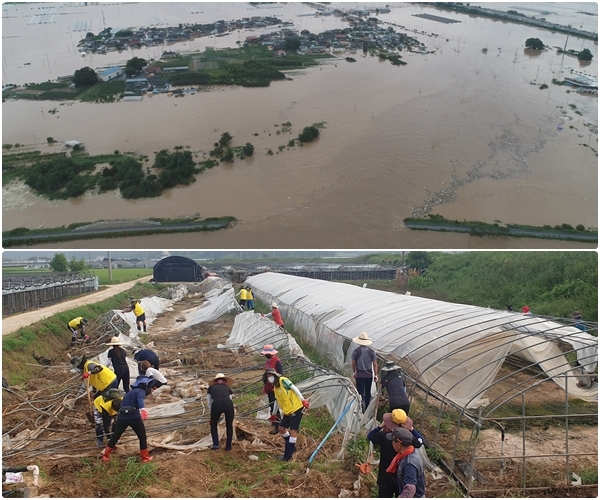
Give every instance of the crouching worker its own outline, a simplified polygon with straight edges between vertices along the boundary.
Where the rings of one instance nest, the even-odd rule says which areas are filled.
[[[103,454],[102,461],[107,463],[110,459],[110,455],[115,448],[118,441],[127,428],[131,427],[138,437],[140,445],[140,455],[142,462],[146,463],[152,460],[147,449],[147,437],[145,427],[143,421],[147,419],[148,413],[144,406],[144,398],[151,393],[153,389],[154,381],[144,376],[139,376],[131,386],[131,391],[124,396],[118,415],[117,415],[113,433]]]
[[[103,447],[104,435],[109,439],[114,431],[115,419],[120,409],[124,392],[119,390],[121,394],[117,397],[113,399],[109,399],[102,395],[98,396],[94,401],[94,407],[93,414],[95,426],[95,430],[97,439],[97,447]],[[112,422],[112,432],[110,428]]]
[[[263,384],[269,383],[273,384],[276,401],[283,415],[279,425],[279,433],[285,440],[285,451],[283,456],[278,458],[282,461],[289,461],[296,449],[297,435],[302,417],[304,408],[309,409],[309,402],[302,395],[298,388],[287,378],[276,372],[271,368],[266,370],[263,376]]]
[[[119,381],[116,374],[108,368],[96,362],[88,360],[84,354],[83,356],[74,356],[71,360],[71,365],[82,373],[83,380],[89,379],[89,384],[95,389],[94,400],[103,392],[109,389],[118,387]]]

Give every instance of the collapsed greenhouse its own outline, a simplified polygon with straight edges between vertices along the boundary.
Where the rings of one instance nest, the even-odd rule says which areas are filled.
[[[245,452],[266,452],[274,447],[263,431],[268,422],[268,401],[260,392],[263,363],[255,360],[264,344],[272,344],[280,351],[287,374],[310,400],[311,411],[325,411],[333,421],[338,440],[326,436],[315,450],[301,440],[299,456],[311,462],[323,446],[329,457],[343,458],[349,441],[371,429],[379,415],[376,397],[363,413],[349,370],[354,337],[368,331],[380,361],[393,360],[405,373],[414,426],[425,436],[428,446],[419,449],[432,481],[446,473],[461,484],[463,491],[472,496],[498,496],[500,491],[526,490],[539,497],[546,491],[581,484],[580,471],[597,467],[597,337],[597,323],[585,323],[585,333],[570,320],[519,314],[402,295],[354,286],[274,273],[265,273],[248,278],[256,298],[264,303],[277,302],[285,320],[286,330],[254,311],[242,311],[236,301],[233,286],[228,280],[210,277],[200,283],[177,286],[162,296],[141,299],[153,337],[160,346],[161,366],[170,383],[154,393],[147,425],[150,448],[186,454],[207,450],[211,444],[205,395],[208,379],[217,369],[235,378],[234,400],[237,408],[234,442]],[[93,438],[78,430],[86,423],[76,416],[86,397],[77,375],[73,375],[54,392],[11,406],[9,413],[20,418],[13,428],[7,418],[3,430],[3,455],[8,464],[47,455],[52,460],[68,456],[87,456],[93,452]],[[88,357],[105,363],[108,339],[115,335],[129,347],[142,347],[132,314],[109,310],[88,328],[96,342],[83,348]],[[162,324],[159,319],[185,297],[192,302],[173,322]],[[327,361],[328,368],[310,362],[297,342],[307,343]],[[44,407],[35,420],[35,430],[26,429],[33,407]],[[219,341],[215,348],[203,346],[202,341],[210,335]],[[125,450],[136,448],[135,436],[125,442]],[[359,495],[360,477],[352,496]],[[73,446],[86,444],[76,455]],[[136,373],[136,364],[130,361],[132,373]],[[231,327],[231,312],[236,314]]]

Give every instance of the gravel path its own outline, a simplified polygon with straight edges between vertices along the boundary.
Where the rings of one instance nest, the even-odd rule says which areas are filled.
[[[104,289],[42,308],[7,317],[2,319],[2,335],[6,335],[14,332],[23,327],[30,325],[53,315],[76,307],[101,301],[127,290],[131,288],[138,282],[146,282],[150,280],[152,276],[146,276],[135,280],[115,285],[108,285]]]

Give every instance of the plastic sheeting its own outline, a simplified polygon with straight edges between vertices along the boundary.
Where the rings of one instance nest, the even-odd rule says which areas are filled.
[[[225,347],[234,350],[238,350],[240,346],[244,346],[246,352],[259,352],[265,345],[270,344],[274,346],[277,350],[286,349],[293,355],[300,356],[304,356],[302,349],[299,347],[294,338],[282,329],[275,323],[271,320],[251,311],[240,313],[235,317],[233,329],[224,346],[219,345],[219,347]]]
[[[372,346],[380,356],[401,360],[418,379],[441,395],[464,407],[476,407],[486,403],[482,398],[486,390],[493,382],[506,357],[511,351],[525,353],[543,368],[553,368],[548,373],[558,384],[564,387],[564,375],[574,374],[573,369],[561,353],[552,349],[558,340],[572,345],[581,364],[588,369],[597,363],[598,339],[575,328],[542,318],[479,307],[445,302],[342,284],[273,273],[264,273],[247,279],[256,297],[266,302],[277,301],[284,320],[294,326],[313,347],[324,353],[336,367],[349,372],[352,351],[357,346],[350,341],[364,331],[375,341]],[[587,401],[598,401],[598,388],[595,382],[591,388],[578,391],[577,396]],[[569,385],[569,393],[573,391],[575,383]]]
[[[200,323],[213,321],[233,310],[241,311],[241,308],[235,299],[234,290],[231,286],[214,290],[206,294],[207,301],[194,311],[188,315],[185,322],[180,323],[180,328],[187,328]]]

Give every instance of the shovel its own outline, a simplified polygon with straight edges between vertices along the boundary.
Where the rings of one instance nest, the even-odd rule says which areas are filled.
[[[90,410],[91,411],[86,412],[86,416],[89,422],[95,425],[95,423],[93,413],[93,406],[90,393],[90,385],[89,378],[87,378],[86,381],[86,389]]]
[[[371,468],[370,463],[372,461],[373,457],[373,444],[369,442],[369,454],[367,459],[365,463],[359,464],[355,464],[358,468],[361,473],[363,474],[367,474],[371,472]]]

